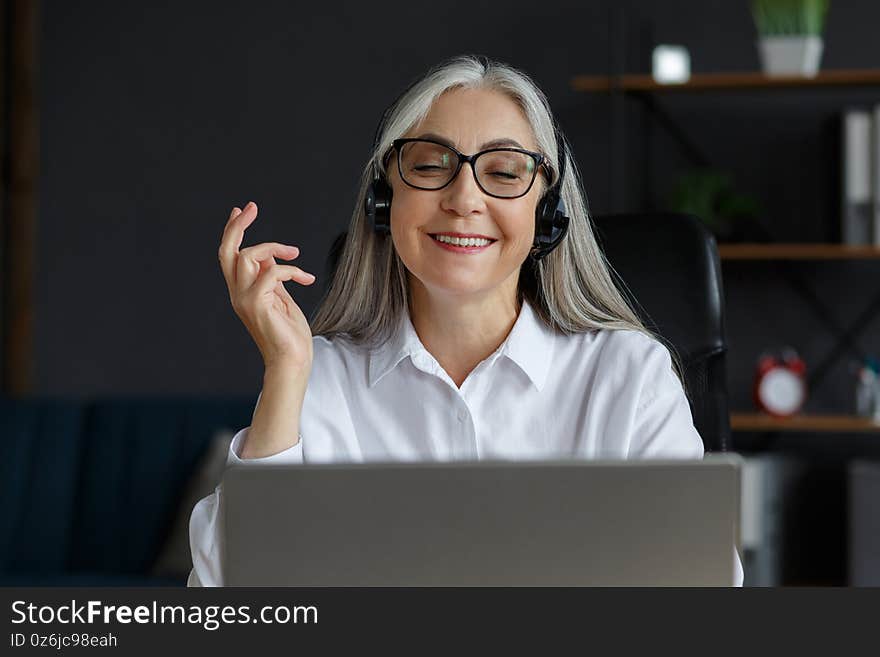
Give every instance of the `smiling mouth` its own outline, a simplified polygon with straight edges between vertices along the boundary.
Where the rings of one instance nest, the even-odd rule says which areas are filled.
[[[449,236],[442,236],[438,234],[428,234],[432,239],[443,244],[467,248],[484,247],[489,245],[497,241],[496,239],[488,238],[452,238]],[[445,239],[440,239],[441,236]]]

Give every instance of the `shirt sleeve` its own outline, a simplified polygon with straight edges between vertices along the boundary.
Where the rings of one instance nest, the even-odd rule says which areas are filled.
[[[744,570],[742,564],[741,559],[734,545],[733,554],[734,558],[733,569],[733,578],[734,582],[733,586],[742,588],[744,580]]]
[[[629,445],[627,458],[665,458],[702,459],[704,454],[703,441],[694,425],[690,407],[682,385],[672,368],[672,361],[668,348],[653,339],[642,364],[642,376]]]
[[[190,520],[190,543],[193,567],[187,582],[187,586],[223,586],[222,571],[222,555],[225,551],[221,504],[222,500],[222,481],[212,494],[200,500],[193,509]],[[240,452],[250,427],[238,431],[232,440],[227,458],[227,467],[232,465],[281,464],[299,464],[303,462],[302,435],[297,444],[276,454],[257,458],[240,458]]]
[[[223,536],[222,519],[220,512],[221,484],[215,488],[215,492],[198,501],[193,509],[189,522],[190,543],[193,567],[187,582],[187,587],[212,587],[223,586],[222,571]]]
[[[323,338],[314,336],[314,360],[302,408],[299,439],[296,445],[275,454],[257,458],[241,458],[241,450],[251,427],[242,428],[232,439],[227,457],[226,467],[272,464],[297,464],[363,460],[346,400],[347,378],[343,351]],[[188,586],[223,586],[222,571],[222,557],[225,550],[222,506],[223,494],[222,481],[212,494],[202,499],[194,506],[190,520],[190,540],[193,568],[188,579]],[[259,406],[262,390],[254,407]]]
[[[236,434],[230,444],[230,448],[227,458],[227,467],[233,465],[278,464],[303,464],[303,444],[302,435],[300,432],[297,444],[278,453],[263,457],[253,458],[241,458],[241,449],[246,440],[250,427],[247,427]]]
[[[203,586],[198,577],[194,568],[192,568],[187,581],[186,587],[201,587]]]

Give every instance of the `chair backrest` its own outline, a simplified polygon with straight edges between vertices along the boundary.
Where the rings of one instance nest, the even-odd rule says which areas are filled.
[[[730,432],[725,362],[727,348],[723,320],[723,292],[719,256],[714,238],[699,219],[691,215],[671,213],[600,215],[593,219],[596,235],[612,268],[615,281],[649,329],[662,337],[678,356],[684,371],[685,385],[695,425],[703,440],[706,452],[729,451]],[[332,279],[346,236],[344,231],[334,241],[327,259],[328,280]]]

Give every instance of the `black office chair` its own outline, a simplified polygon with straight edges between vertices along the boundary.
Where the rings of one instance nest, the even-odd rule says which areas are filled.
[[[648,328],[663,337],[678,355],[683,366],[685,383],[695,425],[702,438],[706,452],[728,451],[730,447],[730,432],[725,364],[726,344],[723,321],[723,297],[720,264],[714,237],[695,216],[669,213],[609,215],[594,218],[597,239],[614,271],[615,280]],[[334,241],[327,260],[328,279],[330,281],[346,238],[344,231]]]

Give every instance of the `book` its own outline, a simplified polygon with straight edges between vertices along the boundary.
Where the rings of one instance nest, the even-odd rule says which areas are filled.
[[[842,184],[841,231],[843,243],[849,245],[865,245],[875,243],[875,206],[872,190],[872,139],[874,112],[861,109],[849,109],[844,112],[842,124]]]
[[[880,103],[874,106],[873,114],[871,166],[872,170],[872,176],[873,204],[874,208],[873,215],[873,244],[880,247]]]

